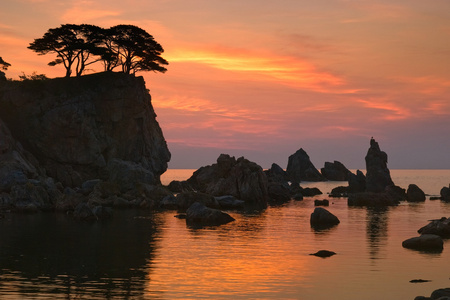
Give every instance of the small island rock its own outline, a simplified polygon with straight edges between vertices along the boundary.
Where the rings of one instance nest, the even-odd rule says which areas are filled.
[[[322,227],[326,228],[327,227],[331,227],[340,223],[339,219],[337,217],[327,210],[321,207],[317,207],[311,215],[310,220],[310,222],[311,226],[316,227]]]
[[[431,251],[442,251],[443,249],[443,240],[440,236],[432,234],[424,234],[420,236],[408,239],[402,242],[402,247],[416,250]]]
[[[208,208],[203,203],[196,202],[187,209],[186,214],[186,224],[196,226],[196,225],[205,226],[216,226],[228,223],[236,220],[228,214],[216,209]]]

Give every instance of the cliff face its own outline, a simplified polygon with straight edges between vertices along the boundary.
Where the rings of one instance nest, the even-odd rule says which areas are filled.
[[[75,78],[60,78],[42,81],[4,82],[0,83],[0,118],[5,122],[12,134],[39,162],[40,166],[46,170],[48,176],[52,177],[66,186],[80,186],[84,181],[97,178],[105,180],[118,181],[125,177],[152,184],[159,182],[160,175],[166,171],[170,153],[153,109],[150,96],[146,88],[143,78],[119,73],[101,73]]]

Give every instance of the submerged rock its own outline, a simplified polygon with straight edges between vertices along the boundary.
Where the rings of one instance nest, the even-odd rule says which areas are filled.
[[[443,240],[440,236],[432,234],[424,234],[420,236],[408,239],[402,242],[402,247],[416,250],[429,251],[442,251],[443,249]]]
[[[198,202],[196,202],[187,209],[186,214],[186,223],[189,225],[194,226],[198,225],[203,226],[216,226],[229,223],[236,220],[228,214],[216,209],[209,208]]]
[[[307,153],[301,148],[289,157],[286,171],[290,179],[297,182],[306,181],[326,181],[325,177],[317,170],[311,161]]]

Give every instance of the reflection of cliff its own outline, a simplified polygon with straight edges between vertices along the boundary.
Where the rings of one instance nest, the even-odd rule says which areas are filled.
[[[385,245],[387,240],[388,228],[388,223],[389,219],[388,214],[388,208],[367,208],[367,218],[366,216],[367,224],[367,238],[369,247],[370,259],[378,259],[380,255],[379,252],[381,247]]]
[[[161,130],[155,118],[156,116],[151,104],[151,100],[142,78],[120,73],[101,73],[74,78],[60,78],[48,80],[16,82],[5,81],[0,84],[0,118],[5,122],[13,137],[19,141],[27,151],[32,153],[46,170],[48,175],[68,186],[80,186],[83,181],[95,178],[107,179],[109,163],[125,165],[134,164],[153,174],[155,183],[159,181],[159,176],[166,170],[170,155]]]
[[[104,298],[117,296],[122,299],[126,296],[133,298],[141,296],[149,279],[149,266],[153,260],[159,223],[150,219],[133,218],[133,211],[122,211],[117,213],[114,219],[97,223],[78,222],[64,215],[43,214],[23,215],[8,215],[7,219],[0,220],[0,229],[2,233],[2,243],[0,243],[0,263],[2,267],[0,279],[3,283],[0,290],[15,286],[14,292],[29,293],[35,289],[37,293],[49,292],[53,289],[58,294],[66,295],[68,300],[82,295],[82,299]]]

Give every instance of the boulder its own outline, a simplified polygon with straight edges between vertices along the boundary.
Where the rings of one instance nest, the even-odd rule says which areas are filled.
[[[125,161],[118,159],[111,159],[108,164],[106,169],[109,177],[108,181],[116,185],[119,189],[122,194],[128,191],[136,188],[138,184],[151,184],[156,182],[153,172],[143,167],[143,165],[141,164],[129,161]]]
[[[291,193],[289,185],[287,183],[275,182],[270,182],[268,185],[268,190],[269,196],[271,200],[271,203],[283,203],[289,201],[291,198]]]
[[[284,170],[278,165],[274,163],[273,163],[270,169],[264,171],[267,177],[269,182],[274,182],[285,183],[289,180],[287,172]]]
[[[450,238],[450,218],[448,218],[442,217],[441,219],[437,220],[432,220],[430,223],[423,227],[418,230],[419,235],[420,234],[432,234],[441,236],[443,238]]]
[[[191,226],[216,226],[228,223],[236,220],[228,214],[216,209],[206,207],[203,203],[195,202],[187,209],[186,214],[186,223]]]
[[[340,223],[339,219],[334,215],[327,210],[323,208],[319,207],[317,207],[311,215],[310,220],[311,227],[312,226],[318,228],[325,228],[334,226]]]
[[[366,178],[364,174],[359,170],[357,170],[356,174],[351,173],[350,172],[348,181],[349,185],[348,189],[348,193],[356,193],[365,192],[366,188]]]
[[[195,190],[215,196],[231,195],[248,203],[254,204],[263,208],[267,207],[269,198],[267,177],[260,166],[242,157],[236,159],[226,154],[221,154],[217,160],[217,163],[209,166],[202,167],[196,171],[186,182],[195,189]]]
[[[387,161],[388,157],[386,153],[380,150],[378,143],[371,137],[370,143],[370,147],[365,158],[367,171],[366,176],[366,191],[369,192],[379,193],[384,192],[387,186],[392,186],[394,184],[391,178],[389,169],[387,167]]]
[[[325,162],[324,166],[321,170],[321,174],[328,180],[335,181],[348,181],[350,172],[342,163],[338,161],[334,161],[333,163],[329,162]]]
[[[289,157],[286,171],[288,175],[290,180],[298,182],[305,181],[326,181],[325,177],[317,170],[311,161],[307,153],[301,148]]]
[[[440,192],[441,200],[445,201],[446,202],[450,202],[450,184],[449,187],[443,187]]]
[[[339,186],[332,189],[329,195],[331,197],[348,197],[348,193],[349,187],[347,186]]]
[[[444,289],[439,289],[432,292],[431,297],[431,299],[444,300],[449,300],[450,298],[450,288],[442,288]]]
[[[80,220],[96,220],[97,218],[91,208],[85,203],[81,203],[76,206],[74,211],[73,213],[73,217]]]
[[[165,197],[164,197],[161,202],[160,205],[161,208],[171,210],[177,210],[178,208],[178,203],[177,198],[173,195],[169,195]]]
[[[300,186],[300,193],[305,197],[311,197],[323,194],[319,189],[314,187],[312,188],[301,188]]]
[[[418,186],[414,184],[410,184],[408,187],[406,194],[406,198],[408,202],[422,202],[426,200],[426,198],[425,194]]]
[[[314,205],[317,206],[329,206],[329,200],[323,199],[325,200],[314,200]]]
[[[211,208],[220,208],[220,205],[218,201],[212,196],[208,194],[199,192],[182,192],[184,193],[179,193],[176,197],[178,210],[183,211],[184,211],[190,207],[193,203],[197,202]]]
[[[408,239],[402,242],[402,247],[416,250],[429,251],[442,251],[443,249],[443,240],[440,236],[432,234],[424,234],[420,236]]]
[[[217,201],[222,209],[240,209],[244,207],[245,203],[245,201],[239,200],[234,197],[235,196],[230,195],[226,195],[224,196],[214,197]]]

